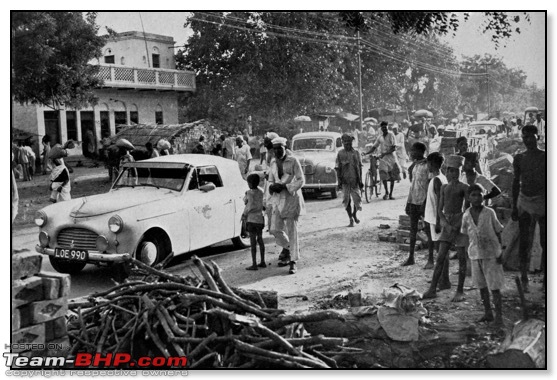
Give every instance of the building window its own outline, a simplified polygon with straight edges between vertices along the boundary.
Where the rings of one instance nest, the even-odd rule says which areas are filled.
[[[163,112],[161,111],[156,111],[155,114],[155,120],[156,124],[163,124]]]
[[[107,111],[100,111],[100,116],[101,132],[101,136],[105,136],[106,135],[110,136],[110,129],[109,116],[109,112]]]
[[[77,131],[76,112],[74,111],[66,111],[67,129],[67,135],[68,139],[73,139],[71,140],[77,141],[78,140]]]
[[[158,54],[152,54],[152,58],[153,68],[160,68],[160,55]]]
[[[130,122],[132,122],[137,124],[139,123],[138,116],[138,112],[136,111],[130,111]]]
[[[114,112],[115,118],[115,123],[116,125],[123,124],[127,124],[127,118],[126,111],[116,111]]]
[[[105,56],[104,59],[105,63],[108,64],[114,64],[115,62],[115,56],[113,55],[109,55],[111,56]]]

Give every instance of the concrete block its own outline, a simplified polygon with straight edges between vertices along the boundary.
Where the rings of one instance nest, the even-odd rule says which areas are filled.
[[[388,241],[394,243],[398,242],[397,241],[397,237],[395,236],[389,236],[389,237]]]
[[[17,253],[12,255],[12,272],[11,277],[13,280],[17,280],[36,275],[36,274],[40,272],[42,261],[42,254],[35,252],[24,252],[22,253]]]
[[[387,234],[378,234],[379,241],[381,241],[388,242],[389,240],[389,235]]]
[[[12,331],[12,344],[16,343],[22,345],[45,344],[45,328],[44,324],[38,324]],[[24,347],[17,348],[12,348],[12,352],[20,352],[28,350]]]
[[[39,273],[36,276],[46,278],[55,279],[59,280],[59,295],[55,298],[62,297],[68,297],[70,293],[71,281],[71,277],[69,274],[65,274],[54,272],[43,271]]]
[[[43,282],[42,278],[36,276],[32,276],[22,280],[16,280],[12,281],[12,299],[13,303],[17,306],[21,306],[32,302],[44,299],[43,288]]]
[[[410,231],[405,229],[398,229],[397,231],[397,235],[402,237],[406,238],[410,236]]]
[[[21,322],[20,309],[16,307],[12,300],[12,305],[11,312],[12,316],[11,320],[12,326],[12,330],[17,330],[21,328]]]
[[[34,324],[43,323],[61,317],[65,315],[67,311],[67,298],[63,297],[55,300],[49,300],[33,302],[25,307],[29,308],[29,312],[31,317],[31,323]]]
[[[67,336],[67,326],[65,317],[60,317],[45,323],[45,338],[47,342],[49,342],[62,337]]]
[[[51,277],[42,277],[43,287],[43,291],[44,295],[43,300],[48,300],[60,298],[60,279]]]

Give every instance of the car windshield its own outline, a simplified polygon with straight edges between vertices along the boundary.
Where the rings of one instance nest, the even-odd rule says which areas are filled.
[[[125,167],[113,187],[115,189],[125,187],[137,187],[142,186],[169,189],[175,191],[181,191],[184,185],[187,175],[189,171],[189,167],[181,168],[139,167]]]
[[[310,150],[323,150],[334,151],[334,146],[332,138],[322,137],[316,137],[314,138],[305,138],[297,139],[293,141],[293,151]]]

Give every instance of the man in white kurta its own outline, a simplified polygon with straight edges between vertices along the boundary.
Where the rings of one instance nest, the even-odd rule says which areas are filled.
[[[270,233],[275,236],[276,243],[283,248],[282,259],[278,265],[281,266],[290,266],[289,271],[290,275],[296,273],[296,264],[300,257],[298,238],[297,223],[299,216],[305,213],[305,206],[302,194],[301,189],[305,182],[304,175],[300,163],[297,158],[292,155],[292,152],[286,149],[286,139],[279,137],[272,140],[275,158],[271,161],[268,180],[269,184],[269,191],[271,195],[272,212],[271,216]]]

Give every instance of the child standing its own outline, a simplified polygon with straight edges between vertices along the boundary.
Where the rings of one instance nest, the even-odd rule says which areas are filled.
[[[424,269],[432,269],[434,266],[434,259],[433,254],[434,248],[438,253],[439,249],[439,239],[441,231],[441,226],[437,211],[440,195],[442,185],[447,184],[447,179],[444,174],[440,171],[444,161],[444,158],[442,154],[438,152],[432,152],[427,157],[427,163],[429,171],[433,177],[429,183],[428,187],[424,221],[427,223],[426,228],[430,229],[431,238],[429,242],[429,252],[428,261]],[[444,269],[442,283],[448,284],[448,260],[445,265],[446,269],[446,274]]]
[[[466,210],[463,216],[461,232],[468,235],[469,241],[468,253],[470,257],[473,281],[478,286],[485,311],[484,316],[477,322],[490,322],[494,320],[491,307],[489,291],[493,294],[495,309],[495,322],[498,326],[503,324],[502,315],[502,299],[500,291],[504,284],[504,279],[501,261],[501,234],[503,227],[498,220],[493,209],[483,206],[485,190],[480,184],[472,184],[468,190],[468,197],[471,207]]]
[[[448,258],[448,251],[453,243],[456,248],[459,261],[459,272],[457,291],[451,302],[460,302],[465,299],[463,290],[464,282],[466,275],[466,253],[465,249],[468,245],[468,237],[460,232],[461,228],[463,213],[467,206],[466,194],[469,186],[459,181],[460,173],[460,169],[464,162],[464,157],[457,155],[451,155],[446,159],[447,167],[447,177],[449,183],[441,186],[441,195],[438,207],[438,215],[442,230],[439,238],[440,246],[437,260],[435,266],[432,281],[429,290],[423,295],[423,299],[436,298],[436,288],[438,283],[441,278],[445,262]]]
[[[262,236],[264,225],[264,218],[263,213],[264,209],[263,204],[263,192],[258,186],[260,182],[260,176],[254,173],[247,176],[247,182],[250,190],[246,191],[246,194],[244,198],[245,208],[242,215],[242,219],[246,221],[246,229],[249,234],[251,244],[252,266],[245,268],[248,270],[258,270],[258,267],[264,268],[266,267],[265,258],[265,248]],[[256,248],[259,243],[261,260],[259,264],[257,264]]]

